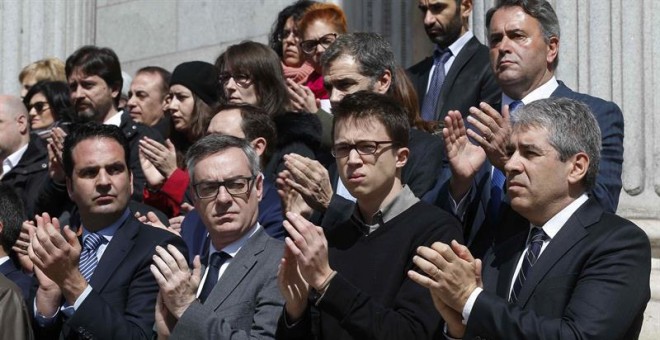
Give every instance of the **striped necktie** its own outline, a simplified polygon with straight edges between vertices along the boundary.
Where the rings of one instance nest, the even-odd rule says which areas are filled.
[[[547,234],[540,228],[536,227],[531,229],[532,230],[530,235],[526,253],[525,253],[521,267],[512,289],[509,301],[514,303],[518,300],[518,296],[522,287],[528,276],[532,267],[538,259],[544,240],[548,238]]]
[[[97,251],[100,245],[104,243],[105,239],[102,235],[95,233],[91,233],[83,237],[83,248],[80,257],[79,268],[81,273],[87,282],[89,282],[94,271],[98,263],[97,255]]]
[[[434,53],[434,66],[435,66],[428,89],[423,101],[422,108],[422,118],[426,121],[431,121],[436,120],[436,116],[437,106],[442,88],[445,78],[445,64],[453,54],[449,48],[444,50],[436,50]]]

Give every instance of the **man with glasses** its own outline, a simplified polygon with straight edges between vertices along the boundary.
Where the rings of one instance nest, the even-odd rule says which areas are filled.
[[[413,269],[412,257],[417,247],[439,240],[462,240],[460,226],[448,213],[420,201],[401,181],[401,170],[407,161],[409,124],[405,111],[397,101],[385,95],[361,91],[347,96],[335,106],[334,141],[332,153],[336,160],[341,180],[357,201],[350,220],[325,229],[314,225],[297,214],[289,212],[284,225],[290,236],[286,241],[285,255],[279,272],[280,290],[286,301],[285,310],[278,325],[278,337],[285,339],[309,339],[313,329],[319,329],[321,339],[363,339],[367,338],[414,339],[431,339],[441,331],[442,320],[433,313],[433,304],[429,294],[418,288],[406,275],[407,270]],[[319,317],[312,317],[311,309],[319,310]]]
[[[277,320],[283,301],[277,289],[276,274],[283,247],[282,242],[268,236],[257,221],[258,205],[263,193],[263,177],[259,169],[259,158],[248,141],[232,136],[211,134],[196,142],[188,151],[187,164],[194,193],[194,205],[209,233],[208,257],[202,260],[196,256],[190,269],[184,256],[174,248],[158,248],[152,271],[160,287],[160,298],[157,305],[156,326],[159,336],[179,338],[212,339],[245,338],[252,337],[262,339],[274,338]]]

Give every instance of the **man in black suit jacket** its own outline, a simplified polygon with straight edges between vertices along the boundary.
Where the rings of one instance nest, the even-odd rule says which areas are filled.
[[[21,289],[24,299],[29,299],[29,292],[33,282],[32,278],[21,270],[16,261],[16,255],[12,248],[18,240],[22,224],[25,219],[25,211],[21,199],[14,189],[5,183],[0,183],[0,273],[13,282]]]
[[[185,246],[180,238],[166,231],[142,224],[132,216],[128,207],[132,186],[132,176],[128,166],[128,144],[121,130],[116,126],[87,123],[72,130],[65,140],[63,157],[67,189],[80,214],[81,226],[77,233],[67,226],[61,229],[57,219],[44,214],[36,218],[36,230],[31,231],[32,240],[28,249],[39,283],[34,302],[35,327],[39,338],[147,339],[151,337],[158,286],[149,269],[157,245],[171,244],[185,252]],[[82,246],[79,240],[78,235],[82,235]],[[93,246],[91,240],[97,241]]]
[[[631,222],[605,211],[587,192],[595,184],[600,154],[600,133],[596,121],[586,105],[564,97],[534,101],[518,111],[508,149],[509,158],[505,165],[511,208],[499,224],[495,241],[481,262],[473,259],[465,247],[454,242],[450,245],[438,243],[419,250],[415,262],[425,275],[410,270],[411,279],[430,289],[437,309],[447,323],[449,337],[472,338],[526,339],[543,337],[554,338],[631,339],[639,336],[645,307],[650,297],[649,281],[651,256],[649,240],[643,231]]]
[[[453,53],[445,63],[445,78],[438,97],[429,102],[426,98],[430,80],[434,70],[434,57],[430,56],[410,67],[407,71],[416,89],[418,95],[420,108],[426,111],[425,105],[435,105],[434,115],[431,120],[442,121],[449,110],[458,110],[466,115],[469,108],[483,102],[494,105],[500,101],[500,89],[494,78],[490,65],[487,47],[480,43],[468,28],[469,17],[472,11],[472,0],[418,0],[418,6],[424,16],[424,24],[427,35],[436,45],[436,51],[448,49]]]

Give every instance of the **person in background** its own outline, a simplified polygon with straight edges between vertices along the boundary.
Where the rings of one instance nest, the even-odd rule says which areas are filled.
[[[170,137],[170,115],[167,109],[171,73],[163,68],[156,66],[146,66],[137,71],[131,83],[128,96],[127,109],[133,120],[154,128],[166,139]]]
[[[269,45],[278,55],[282,62],[283,71],[285,79],[290,79],[296,83],[301,84],[306,83],[308,76],[315,70],[306,60],[300,48],[300,33],[298,30],[298,23],[307,8],[314,4],[314,1],[303,0],[299,0],[283,9],[278,15],[277,19],[273,25],[269,39]]]
[[[32,63],[24,67],[19,74],[18,79],[21,85],[21,99],[25,96],[31,87],[39,81],[62,81],[66,82],[67,78],[65,72],[65,65],[63,61],[57,58],[45,58]]]
[[[40,81],[30,88],[23,99],[24,104],[28,110],[31,132],[39,135],[42,139],[46,139],[50,137],[52,128],[59,126],[65,126],[72,123],[74,115],[73,108],[71,103],[69,87],[65,82],[57,81]]]

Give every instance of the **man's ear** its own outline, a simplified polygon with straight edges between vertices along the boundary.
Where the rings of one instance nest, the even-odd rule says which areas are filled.
[[[111,95],[113,99],[113,101],[114,103],[114,100],[118,100],[118,99],[121,94],[121,92],[122,86],[116,83],[114,85],[110,86],[111,91]]]
[[[255,179],[255,184],[254,184],[257,194],[258,200],[261,201],[263,197],[263,187],[264,175],[261,173],[259,173]]]
[[[72,198],[73,191],[72,182],[70,177],[66,176],[65,178],[66,184],[67,192],[69,196],[69,198]]]
[[[374,91],[380,94],[386,94],[392,84],[392,74],[390,70],[385,70],[385,71],[376,82],[375,86]]]
[[[21,135],[25,135],[29,133],[29,121],[27,115],[21,114],[20,113],[17,117],[17,123],[19,131]]]
[[[255,150],[258,156],[261,157],[266,150],[267,146],[267,142],[265,138],[261,137],[257,137],[251,141],[251,145]]]
[[[551,66],[558,57],[559,42],[559,38],[555,36],[551,36],[547,45],[547,52],[546,61],[550,68],[554,66]]]
[[[409,152],[410,152],[408,148],[406,147],[402,147],[397,149],[396,153],[397,159],[396,166],[399,170],[400,169],[404,167],[408,160]]]
[[[462,20],[465,22],[469,20],[469,16],[471,15],[473,6],[472,0],[462,0],[460,4],[460,12]]]
[[[590,162],[589,158],[587,154],[583,152],[580,152],[571,157],[572,158],[568,161],[571,165],[568,175],[568,180],[570,184],[577,184],[584,180],[587,174]]]

